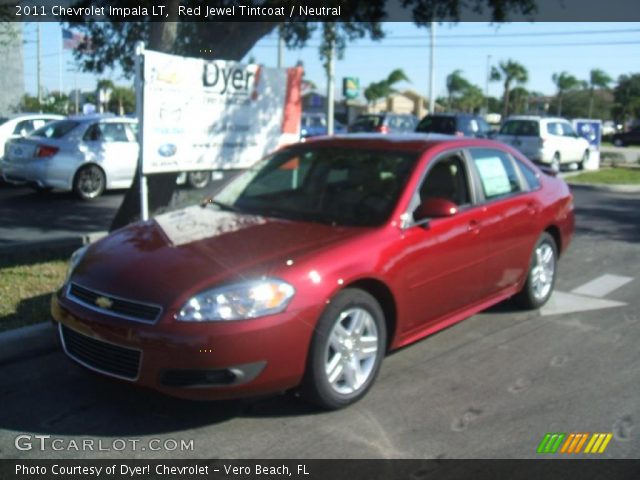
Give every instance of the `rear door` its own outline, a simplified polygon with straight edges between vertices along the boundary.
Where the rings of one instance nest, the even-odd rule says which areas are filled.
[[[490,246],[487,257],[486,281],[483,287],[483,295],[494,295],[517,284],[527,272],[530,255],[538,234],[537,215],[542,207],[520,171],[514,158],[503,149],[479,147],[468,150],[474,168],[473,172],[481,199],[482,207],[486,215],[486,239]]]
[[[86,130],[83,139],[87,152],[85,156],[86,160],[100,164],[106,173],[109,186],[119,188],[128,187],[133,178],[137,164],[138,148],[133,132],[128,122],[111,122],[98,122],[92,125]]]

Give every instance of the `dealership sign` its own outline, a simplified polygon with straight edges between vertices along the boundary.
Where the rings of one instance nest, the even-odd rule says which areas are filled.
[[[300,92],[302,68],[278,69],[223,60],[207,61],[200,59],[182,57],[146,50],[143,55],[142,98],[142,156],[143,174],[199,170],[247,168],[273,149],[298,140],[301,111]]]

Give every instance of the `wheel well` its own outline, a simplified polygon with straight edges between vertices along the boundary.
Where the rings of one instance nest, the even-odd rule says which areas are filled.
[[[545,232],[549,233],[553,238],[556,244],[558,255],[559,256],[562,249],[562,244],[560,230],[554,225],[549,225],[545,230]]]
[[[81,165],[74,173],[72,181],[72,188],[76,187],[75,186],[76,177],[81,170],[90,166],[94,166],[100,169],[100,170],[103,174],[105,179],[105,190],[107,187],[108,183],[108,179],[105,171],[99,164],[91,162],[89,162]]]
[[[374,297],[380,305],[384,313],[387,330],[387,349],[389,348],[395,335],[397,314],[396,303],[391,290],[381,281],[374,279],[361,279],[347,286],[351,288],[358,288],[365,291]]]

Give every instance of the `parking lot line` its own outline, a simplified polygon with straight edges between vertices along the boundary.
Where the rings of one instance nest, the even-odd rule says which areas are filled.
[[[632,281],[632,277],[621,276],[610,274],[604,274],[571,291],[575,294],[601,298],[604,297],[615,290]]]

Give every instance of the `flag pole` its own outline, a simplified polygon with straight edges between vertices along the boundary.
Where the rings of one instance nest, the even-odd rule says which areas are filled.
[[[144,127],[143,91],[144,81],[144,56],[145,44],[141,40],[135,43],[135,73],[136,113],[138,121],[138,142],[139,148],[138,165],[138,169],[140,189],[140,205],[141,221],[147,221],[149,216],[148,207],[148,191],[147,178],[144,172]]]

